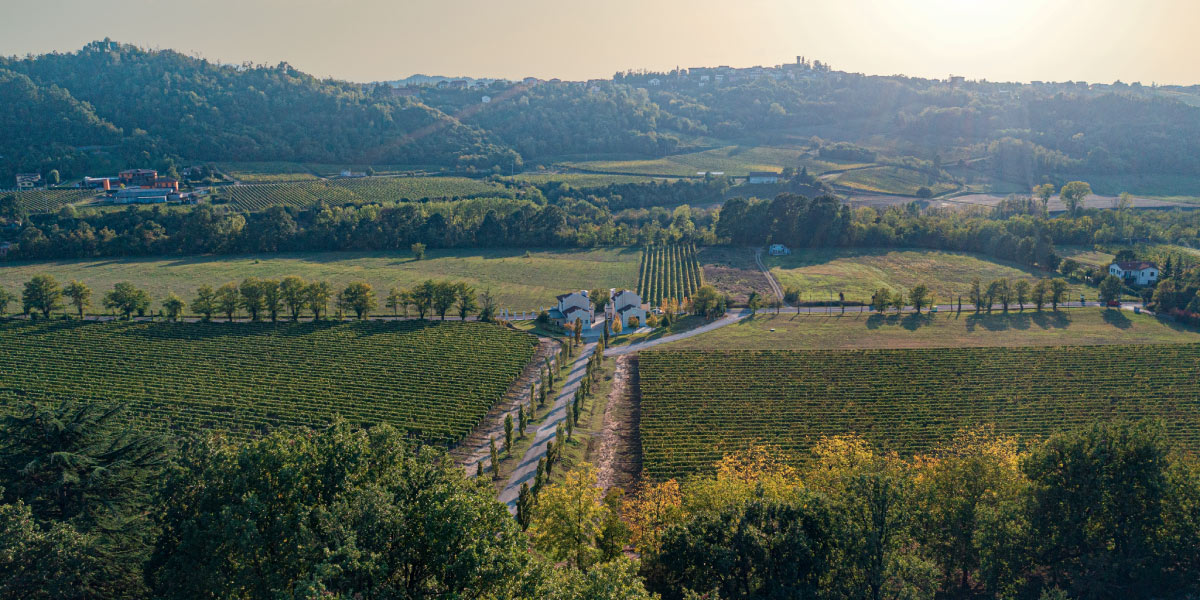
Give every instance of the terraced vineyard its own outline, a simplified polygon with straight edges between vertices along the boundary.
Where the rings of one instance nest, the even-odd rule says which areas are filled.
[[[275,205],[307,207],[322,201],[330,205],[380,203],[437,198],[488,196],[506,197],[512,195],[508,189],[501,185],[481,180],[459,177],[373,177],[369,178],[327,180],[224,187],[217,194],[226,197],[232,205],[250,211],[259,211]]]
[[[656,307],[666,298],[682,299],[691,296],[703,283],[702,271],[693,245],[648,246],[644,251],[639,273],[638,293],[644,301]]]
[[[883,448],[907,455],[929,449],[966,427],[992,423],[998,433],[1034,438],[1098,420],[1117,418],[1161,418],[1170,434],[1186,451],[1200,452],[1200,344],[1122,346],[826,351],[645,351],[640,358],[641,414],[640,428],[645,475],[656,480],[707,471],[721,456],[754,443],[774,443],[801,461],[813,442],[825,436],[855,433]]]
[[[276,426],[321,425],[338,415],[356,424],[390,423],[429,443],[447,444],[461,439],[484,417],[533,356],[536,337],[486,324],[427,321],[331,323],[82,323],[78,321],[0,322],[0,410],[7,411],[20,403],[71,398],[115,402],[130,406],[134,421],[150,429],[191,431],[218,428],[238,437],[253,436]]]
[[[68,204],[75,203],[90,199],[98,193],[94,190],[82,189],[41,189],[37,190],[28,190],[9,192],[0,192],[0,196],[15,195],[31,214],[54,212]]]

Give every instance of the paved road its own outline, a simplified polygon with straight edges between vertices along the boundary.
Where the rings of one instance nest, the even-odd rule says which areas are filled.
[[[747,308],[735,313],[731,313],[706,325],[677,334],[669,335],[658,338],[634,342],[628,345],[618,346],[605,349],[604,356],[609,357],[618,356],[635,352],[662,344],[684,339],[735,323],[749,316],[750,312]]]
[[[499,495],[499,500],[507,505],[510,513],[515,514],[518,495],[522,483],[528,483],[532,486],[539,460],[545,455],[548,442],[555,438],[557,425],[565,420],[567,413],[566,408],[586,373],[587,361],[596,347],[596,343],[588,343],[578,355],[558,395],[545,419],[537,430],[532,444],[510,476],[509,480]]]

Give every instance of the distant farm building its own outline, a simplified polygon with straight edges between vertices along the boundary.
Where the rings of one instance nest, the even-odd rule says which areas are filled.
[[[115,196],[115,202],[119,204],[143,204],[164,203],[168,202],[169,196],[173,193],[170,189],[149,187],[151,188],[130,188],[119,190]]]
[[[481,103],[486,104],[490,103],[492,99],[489,95],[483,95],[481,99]]]
[[[43,185],[41,175],[37,173],[18,173],[15,177],[17,189],[32,189],[40,187]]]
[[[10,242],[0,242],[0,257],[5,257],[8,253],[12,245]]]
[[[778,183],[780,177],[779,173],[771,172],[751,172],[748,177],[747,181],[751,184],[773,184]]]
[[[1146,261],[1123,261],[1111,264],[1109,268],[1110,274],[1117,276],[1129,283],[1139,285],[1148,285],[1157,281],[1159,276],[1159,270],[1157,266],[1154,262]]]
[[[156,170],[150,169],[130,169],[119,172],[119,177],[122,183],[127,186],[138,186],[153,187],[158,179]]]
[[[782,244],[772,244],[769,248],[769,254],[773,256],[779,256],[790,255],[791,253],[789,248]]]

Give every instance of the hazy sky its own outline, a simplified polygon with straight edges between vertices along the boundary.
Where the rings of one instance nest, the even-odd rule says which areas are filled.
[[[315,75],[362,81],[399,78],[415,73],[454,75],[580,79],[611,76],[617,70],[727,65],[746,66],[790,63],[798,53],[851,72],[939,77],[955,74],[998,81],[1058,80],[1200,83],[1200,3],[1196,0],[610,0],[339,0],[0,0],[0,55],[76,50],[88,41],[105,38],[151,47],[170,48],[226,62],[289,63]]]

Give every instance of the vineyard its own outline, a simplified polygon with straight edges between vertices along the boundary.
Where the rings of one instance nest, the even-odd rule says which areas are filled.
[[[644,301],[658,307],[664,299],[672,298],[681,300],[692,295],[703,283],[702,273],[697,257],[695,247],[691,245],[648,246],[644,252],[639,272],[638,293]]]
[[[353,424],[389,423],[428,443],[447,444],[463,438],[504,394],[534,354],[535,337],[486,324],[426,321],[331,323],[87,323],[67,321],[35,323],[12,321],[0,325],[0,408],[7,411],[22,402],[73,399],[121,403],[131,408],[130,419],[150,429],[192,431],[217,428],[238,437],[253,436],[277,426],[320,425],[339,415]]]
[[[666,351],[643,353],[640,359],[641,437],[645,474],[655,480],[703,472],[724,455],[757,442],[776,445],[801,461],[813,442],[825,436],[855,433],[881,448],[907,455],[931,449],[965,427],[992,424],[998,433],[1031,438],[1105,419],[1146,417],[1163,420],[1169,434],[1187,451],[1200,451],[1200,344],[1122,346],[829,351],[752,351],[734,352]]]
[[[54,212],[66,205],[90,199],[98,193],[94,190],[82,189],[40,189],[36,190],[27,190],[8,192],[0,192],[0,196],[13,195],[22,203],[31,214]]]
[[[382,203],[433,198],[454,198],[484,196],[511,197],[511,192],[502,185],[481,180],[459,177],[372,177],[368,178],[324,180],[224,187],[217,192],[218,196],[227,198],[230,204],[248,211],[259,211],[275,205],[302,207],[309,207],[321,202],[331,205]]]

